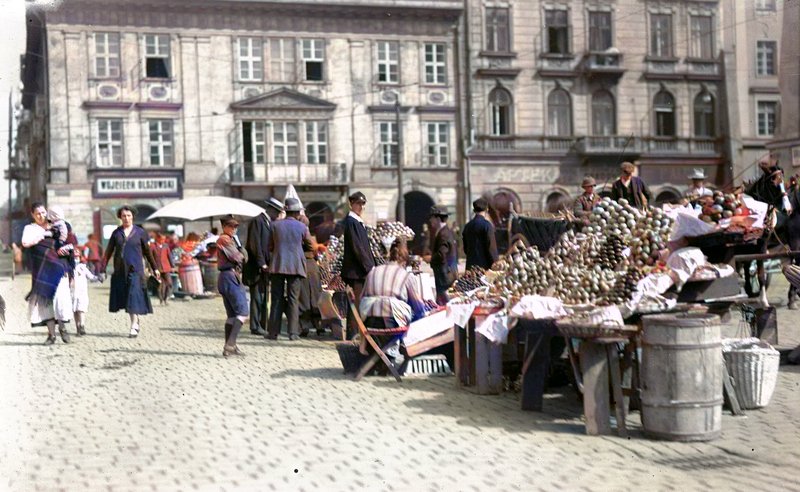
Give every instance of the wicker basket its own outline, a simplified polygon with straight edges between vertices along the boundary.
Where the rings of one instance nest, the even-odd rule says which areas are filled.
[[[638,331],[637,327],[632,325],[614,326],[600,326],[592,324],[581,324],[567,321],[555,322],[558,329],[562,336],[576,338],[627,338],[633,335]]]
[[[747,409],[760,408],[768,405],[776,385],[780,359],[780,353],[776,350],[765,350],[764,348],[752,349],[734,349],[723,352],[728,369],[735,381],[742,406]]]

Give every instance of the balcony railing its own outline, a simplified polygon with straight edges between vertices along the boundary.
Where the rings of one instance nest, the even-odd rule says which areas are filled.
[[[234,183],[304,184],[343,184],[347,182],[347,167],[345,163],[335,164],[313,164],[303,163],[299,164],[253,163],[235,163],[230,165],[228,172],[229,182]]]
[[[625,71],[622,63],[623,55],[620,53],[592,52],[585,55],[583,63],[583,70],[587,77],[595,77],[599,76],[613,78],[620,77]]]
[[[624,150],[626,153],[638,153],[640,150],[640,142],[638,138],[630,136],[624,136],[611,135],[607,136],[592,136],[580,137],[577,142],[578,151],[584,154],[594,154],[598,155],[611,154],[618,154]]]
[[[712,156],[722,154],[721,141],[715,138],[657,137],[634,137],[621,135],[568,137],[546,136],[495,136],[481,135],[476,140],[475,151],[482,152],[515,153],[536,152],[567,153],[573,149],[583,155],[618,155],[623,151],[627,154],[674,154]]]
[[[695,138],[673,137],[649,137],[642,139],[642,148],[643,152],[653,154],[676,154],[703,155],[717,155],[721,153],[721,143],[718,139],[712,138]]]
[[[576,143],[576,137],[570,136],[565,137],[555,136],[492,136],[484,135],[478,137],[476,143],[477,150],[482,151],[521,152],[550,152],[559,153],[569,151]]]

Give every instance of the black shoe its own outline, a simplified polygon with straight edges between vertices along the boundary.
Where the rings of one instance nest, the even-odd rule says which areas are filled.
[[[79,325],[77,328],[77,336],[82,336],[86,335],[85,327],[83,325]]]
[[[307,338],[309,335],[309,330],[302,330],[300,334],[299,333],[299,337],[303,338]]]
[[[266,336],[267,334],[267,332],[263,329],[260,329],[256,330],[251,330],[251,334],[261,336]]]
[[[68,332],[64,329],[59,328],[59,332],[63,343],[68,343],[70,342],[70,338]]]
[[[53,335],[48,335],[48,336],[45,342],[44,341],[44,345],[52,345],[55,343],[56,339],[57,338]]]
[[[289,336],[289,340],[292,341],[296,341],[300,339],[300,336],[297,334],[290,334]]]
[[[264,336],[265,339],[270,340],[276,340],[278,339],[278,335],[276,334],[268,334]]]

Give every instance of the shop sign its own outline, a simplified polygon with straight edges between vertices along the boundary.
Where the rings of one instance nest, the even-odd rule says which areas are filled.
[[[793,167],[800,167],[800,146],[796,146],[791,148],[791,155],[792,159]]]
[[[94,198],[182,198],[182,178],[180,173],[125,173],[107,174],[95,175],[93,194]]]

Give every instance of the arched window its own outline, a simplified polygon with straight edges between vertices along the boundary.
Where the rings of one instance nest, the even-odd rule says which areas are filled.
[[[548,97],[548,131],[550,136],[568,136],[572,135],[571,108],[570,96],[565,89],[557,88],[552,91]]]
[[[496,87],[489,95],[489,100],[491,123],[491,135],[496,136],[503,136],[511,134],[512,102],[511,94],[504,88]]]
[[[655,95],[653,106],[655,117],[655,135],[671,137],[676,135],[676,122],[674,97],[669,92],[662,90]]]
[[[591,106],[592,112],[592,127],[593,135],[598,136],[608,136],[616,134],[616,119],[614,99],[611,93],[606,90],[601,90],[596,92],[592,96]]]
[[[716,136],[715,105],[714,97],[708,91],[704,90],[697,95],[694,101],[694,134],[698,137],[712,137]]]

